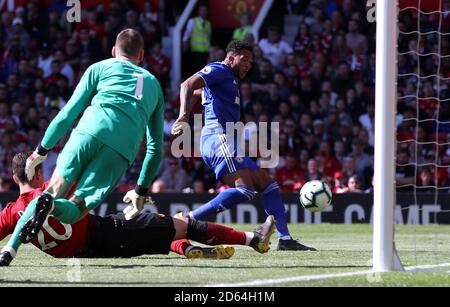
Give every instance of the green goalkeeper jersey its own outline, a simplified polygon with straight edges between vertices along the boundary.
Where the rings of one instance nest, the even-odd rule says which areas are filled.
[[[147,134],[147,150],[138,184],[147,188],[156,175],[162,156],[163,144],[164,100],[160,85],[156,78],[146,70],[128,61],[113,58],[93,64],[87,69],[66,106],[61,110],[48,127],[41,144],[44,148],[49,149],[53,148],[78,117],[83,110],[85,111],[75,129],[90,134],[125,157],[131,165],[138,152],[145,133]]]

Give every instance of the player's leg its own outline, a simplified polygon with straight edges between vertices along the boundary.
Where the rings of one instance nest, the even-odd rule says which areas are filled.
[[[85,212],[79,203],[64,199],[73,183],[78,181],[87,167],[98,151],[102,148],[103,144],[92,136],[75,130],[71,135],[63,150],[58,158],[55,172],[54,172],[47,190],[38,198],[33,217],[27,223],[20,236],[28,240],[35,236],[39,231],[48,214],[52,214],[56,218],[64,223],[71,224],[79,220]]]
[[[185,239],[178,240],[172,241],[170,248],[171,251],[180,255],[184,256],[188,259],[224,259],[230,259],[234,255],[235,251],[234,247],[230,245],[220,245],[212,247],[206,247],[196,246],[192,244],[189,240]]]
[[[34,236],[38,233],[42,224],[53,208],[53,197],[65,197],[72,185],[63,180],[59,175],[57,170],[55,170],[50,181],[47,191],[29,203],[26,209],[17,223],[15,229],[4,249],[4,250],[8,251],[14,258],[22,242],[23,243],[27,243],[31,241]]]
[[[191,212],[190,215],[193,219],[202,219],[208,216],[217,214],[224,211],[228,210],[237,204],[250,201],[254,198],[255,193],[249,171],[246,169],[242,169],[233,173],[224,175],[221,180],[230,187],[232,187],[220,193],[210,201],[201,207]]]
[[[282,200],[281,193],[278,183],[274,180],[271,177],[267,171],[259,168],[256,168],[251,171],[256,190],[261,194],[261,199],[266,213],[275,217],[277,231],[280,239],[278,246],[278,250],[315,250],[314,248],[303,245],[292,238],[289,232],[287,222],[287,216],[284,204]]]
[[[116,186],[128,167],[128,160],[111,148],[102,144],[92,160],[88,164],[81,176],[71,199],[70,200],[61,200],[62,202],[75,204],[79,208],[80,214],[77,220],[85,216],[90,211],[96,208]]]
[[[192,245],[190,241],[186,239],[188,231],[188,218],[181,217],[179,218],[173,218],[173,222],[174,226],[176,232],[173,240],[171,244],[171,251],[181,255],[185,256],[189,259],[207,258],[208,259],[227,259],[231,258],[234,254],[234,248],[231,246],[224,246],[220,245],[212,248],[196,246]]]
[[[187,217],[179,218],[173,218],[176,231],[176,235],[173,240],[178,240],[186,238],[198,242],[209,245],[218,245],[222,244],[239,245],[245,245],[253,248],[260,253],[264,253],[269,250],[270,238],[275,228],[273,215],[267,218],[265,223],[252,232],[242,232],[226,226],[209,222],[195,220]]]
[[[39,232],[40,228],[46,217],[41,218],[43,215],[36,216],[40,210],[39,204],[52,202],[53,208],[49,213],[63,223],[72,224],[77,222],[100,203],[116,185],[128,166],[128,161],[118,153],[90,135],[78,132],[74,132],[65,147],[57,162],[57,170],[52,178],[52,182],[45,193],[39,199],[35,217],[29,222],[32,223],[31,235],[28,230],[28,237],[35,235]],[[72,182],[78,182],[76,190],[70,200],[63,198],[72,184]]]
[[[255,184],[256,190],[260,193],[263,206],[267,214],[274,215],[276,221],[276,225],[278,234],[281,239],[291,239],[287,224],[287,219],[285,207],[281,197],[280,189],[277,182],[272,179],[268,172],[262,169],[258,168],[252,171],[252,178]]]
[[[196,219],[201,219],[207,216],[216,214],[227,210],[239,203],[246,202],[254,198],[255,192],[250,173],[245,162],[242,158],[236,158],[236,150],[226,140],[224,135],[218,135],[215,134],[211,135],[202,136],[202,142],[201,146],[202,152],[202,157],[207,165],[214,170],[217,179],[220,179],[232,188],[219,193],[216,197],[206,204],[190,213],[190,217]]]

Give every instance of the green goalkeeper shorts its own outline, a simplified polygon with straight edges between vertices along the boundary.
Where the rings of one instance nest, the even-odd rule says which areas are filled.
[[[74,193],[75,195],[84,199],[87,207],[90,210],[96,208],[115,187],[128,167],[128,160],[116,151],[104,144],[98,139],[86,133],[74,130],[64,148],[57,159],[57,169],[60,176],[70,183],[78,183]]]

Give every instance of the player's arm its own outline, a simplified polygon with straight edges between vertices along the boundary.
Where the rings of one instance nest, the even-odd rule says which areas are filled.
[[[194,104],[200,100],[201,102],[201,89],[207,85],[204,80],[199,74],[195,74],[181,84],[180,91],[180,108],[179,117],[173,126],[172,131],[172,135],[179,135],[182,130],[182,123],[187,123],[189,120],[190,113]]]
[[[158,103],[149,120],[147,125],[146,136],[147,140],[146,149],[146,153],[136,188],[128,192],[125,196],[123,200],[126,203],[131,203],[124,211],[125,217],[128,221],[139,215],[144,206],[145,202],[152,202],[152,200],[146,197],[149,187],[156,175],[160,165],[163,156],[164,140],[164,99],[162,91],[158,82],[158,88],[159,94]]]
[[[52,121],[46,131],[40,145],[27,160],[25,169],[28,179],[31,180],[34,176],[34,171],[35,167],[44,161],[48,153],[59,141],[72,125],[73,123],[84,109],[95,93],[98,81],[98,76],[95,64],[87,69],[76,88],[72,96],[65,107],[62,109]]]
[[[51,150],[68,130],[80,114],[85,108],[87,104],[92,98],[96,91],[98,80],[98,74],[94,64],[87,69],[76,88],[72,96],[65,107],[64,107],[52,121],[46,131],[43,139],[40,145],[46,149]]]
[[[141,191],[147,191],[149,187],[156,175],[162,159],[164,144],[164,100],[162,90],[158,84],[159,92],[159,101],[157,106],[152,114],[147,126],[147,134],[146,154],[138,181],[138,187]],[[146,195],[146,192],[144,193],[137,193],[141,195]]]
[[[0,241],[2,240],[9,235],[13,233],[15,226],[15,224],[12,217],[12,213],[11,210],[12,204],[8,204],[4,210],[0,212]]]

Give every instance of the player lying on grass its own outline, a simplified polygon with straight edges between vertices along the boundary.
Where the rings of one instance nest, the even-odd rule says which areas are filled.
[[[115,187],[126,170],[133,163],[145,134],[147,149],[136,188],[127,193],[125,201],[132,203],[125,213],[126,218],[132,219],[145,202],[147,190],[158,170],[163,152],[164,104],[163,94],[158,80],[146,70],[138,66],[144,58],[144,41],[138,30],[126,29],[118,34],[115,45],[112,50],[112,58],[93,64],[86,70],[67,104],[50,123],[39,146],[28,159],[26,165],[26,174],[29,181],[34,177],[35,169],[46,157],[48,152],[56,145],[83,111],[81,117],[58,158],[56,168],[46,189],[31,202],[18,221],[15,229],[6,246],[12,254],[16,254],[21,243],[28,243],[38,234],[49,213],[62,223],[73,224],[97,207]],[[70,199],[64,198],[75,181],[77,185]]]
[[[219,246],[211,248],[204,248],[191,245],[186,239],[191,239],[204,244],[211,245],[226,244],[250,246],[260,253],[265,253],[269,250],[270,238],[275,229],[273,216],[269,216],[265,223],[252,232],[240,232],[226,226],[183,218],[173,218],[158,214],[143,213],[133,220],[126,220],[121,212],[120,214],[101,217],[89,214],[74,224],[63,224],[51,216],[47,218],[36,238],[31,241],[33,245],[55,258],[77,257],[82,258],[122,258],[133,257],[148,254],[167,254],[170,250],[190,258],[210,258],[223,259],[232,257],[235,249],[231,246]],[[25,174],[25,164],[28,154],[22,153],[15,155],[13,161],[13,179],[20,187],[20,195],[16,202],[8,204],[0,214],[0,241],[12,233],[18,220],[30,202],[47,188],[48,184],[43,182],[42,168],[38,166],[34,178],[29,182]],[[11,255],[9,251],[1,251],[0,256],[0,266],[8,266],[15,255]]]

